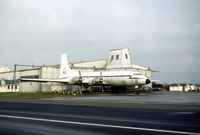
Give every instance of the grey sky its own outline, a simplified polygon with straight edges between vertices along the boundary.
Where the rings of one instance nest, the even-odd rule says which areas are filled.
[[[107,58],[110,49],[127,47],[130,49],[132,58],[134,64],[150,67],[161,72],[154,74],[154,79],[158,79],[162,82],[193,82],[193,72],[195,75],[195,83],[200,83],[200,1],[198,0],[0,0],[0,65],[12,66],[14,63],[21,64],[57,64],[60,60],[60,54],[64,52],[68,53],[70,62],[75,62],[83,60],[89,60]]]

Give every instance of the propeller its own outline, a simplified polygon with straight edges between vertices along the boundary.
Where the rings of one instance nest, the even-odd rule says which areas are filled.
[[[83,80],[82,79],[81,72],[79,70],[79,75],[78,82],[81,83],[82,83]]]
[[[104,92],[103,83],[103,79],[102,72],[100,72],[100,77],[99,81],[100,83],[102,88],[102,92]]]
[[[78,83],[81,84],[81,89],[84,90],[84,87],[82,82],[83,82],[82,76],[81,75],[81,71],[79,71],[79,74]]]

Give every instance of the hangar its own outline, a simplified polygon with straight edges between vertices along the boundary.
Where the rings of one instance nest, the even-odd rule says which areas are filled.
[[[68,86],[64,84],[56,83],[49,82],[49,83],[27,82],[21,82],[17,80],[20,78],[36,78],[57,79],[59,76],[59,71],[60,65],[44,65],[40,66],[28,65],[15,65],[13,71],[5,70],[7,71],[0,72],[0,92],[46,92],[60,90],[71,89],[75,89],[78,87],[76,86]],[[130,53],[128,48],[123,48],[121,49],[116,49],[110,50],[109,57],[106,59],[97,60],[89,61],[84,61],[76,63],[71,63],[70,65],[73,70],[82,71],[90,71],[115,70],[129,70],[141,72],[144,75],[150,79],[152,79],[152,70],[149,68],[147,68],[140,66],[132,64]],[[149,88],[153,85],[149,84],[148,86]]]

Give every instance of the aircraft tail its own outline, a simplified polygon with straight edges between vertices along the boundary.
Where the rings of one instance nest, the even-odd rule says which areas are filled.
[[[59,78],[69,77],[71,72],[72,72],[72,70],[69,66],[67,55],[66,53],[62,54],[61,57],[60,70],[60,74]]]

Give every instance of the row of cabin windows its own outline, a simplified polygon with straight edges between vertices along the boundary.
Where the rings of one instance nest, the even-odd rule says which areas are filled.
[[[17,83],[21,82],[18,80],[4,80],[5,82],[5,84],[10,84]]]
[[[116,55],[112,55],[111,57],[111,61],[115,59],[114,58],[117,60],[119,60],[119,55],[114,56]],[[128,54],[125,54],[125,58],[128,59]]]
[[[8,84],[7,89],[17,89],[17,85],[10,85],[12,86],[9,85]]]
[[[39,75],[32,75],[30,76],[22,76],[19,78],[30,78],[35,79],[39,79]]]

